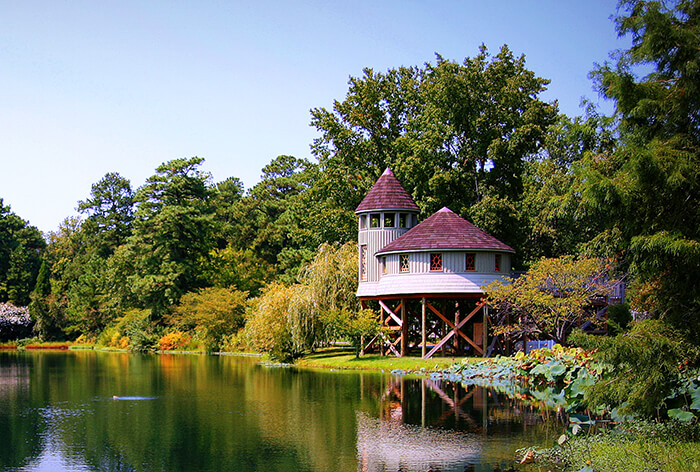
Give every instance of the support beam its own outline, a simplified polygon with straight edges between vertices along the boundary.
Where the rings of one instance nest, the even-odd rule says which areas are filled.
[[[401,356],[406,356],[408,353],[408,323],[406,317],[406,305],[405,300],[402,299],[400,307],[401,321],[401,328],[402,326],[401,335]]]
[[[379,304],[400,327],[402,325],[402,321],[382,300],[378,300]],[[403,308],[402,307],[403,303],[397,307],[399,309]]]
[[[422,297],[421,302],[421,329],[422,333],[421,350],[421,357],[425,357],[427,349],[426,343],[427,345],[426,324],[426,299]]]
[[[489,354],[486,348],[488,345],[488,324],[489,308],[487,304],[484,304],[483,311],[483,325],[482,330],[483,340],[482,345],[484,348],[484,354],[483,352],[484,357],[488,357]]]
[[[456,326],[451,323],[446,317],[429,304],[428,307],[446,323],[453,329],[423,358],[429,358],[440,349],[454,336],[458,334],[468,342],[475,350],[477,352],[482,355],[484,354],[484,350],[479,346],[470,338],[466,334],[462,333],[461,328],[487,304],[482,302]]]

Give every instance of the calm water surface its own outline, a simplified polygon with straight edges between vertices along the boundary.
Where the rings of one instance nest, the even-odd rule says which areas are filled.
[[[92,352],[0,352],[0,471],[368,471],[493,471],[520,470],[512,458],[517,448],[550,441],[562,431],[531,409],[522,408],[486,389],[375,373],[313,371],[260,365],[255,358],[224,356],[145,355]]]

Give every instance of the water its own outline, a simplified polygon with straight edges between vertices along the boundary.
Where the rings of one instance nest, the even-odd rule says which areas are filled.
[[[521,470],[513,459],[516,448],[553,441],[562,431],[556,423],[543,421],[543,415],[481,388],[374,373],[315,371],[260,365],[255,358],[224,356],[144,355],[79,351],[73,352],[0,352],[0,471],[393,471],[470,471]]]

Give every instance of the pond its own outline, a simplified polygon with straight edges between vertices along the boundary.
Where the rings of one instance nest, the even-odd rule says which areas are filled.
[[[524,470],[513,460],[516,448],[552,442],[562,431],[555,421],[545,421],[546,415],[480,387],[467,387],[443,381],[401,377],[378,373],[298,369],[260,364],[257,358],[230,356],[174,355],[144,355],[87,351],[51,352],[0,352],[0,471],[370,471],[489,471]]]

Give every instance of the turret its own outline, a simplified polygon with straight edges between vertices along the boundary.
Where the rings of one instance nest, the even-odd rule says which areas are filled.
[[[386,259],[374,257],[376,253],[405,233],[417,224],[418,207],[389,168],[387,168],[354,212],[358,215],[358,281],[358,296],[373,293],[372,285],[378,282],[383,271],[386,271]]]

